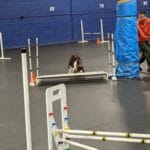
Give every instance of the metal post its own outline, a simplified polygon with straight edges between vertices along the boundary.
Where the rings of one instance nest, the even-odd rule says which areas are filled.
[[[5,58],[4,55],[4,51],[3,42],[2,33],[0,31],[0,43],[1,55],[0,60],[10,60],[12,58]]]
[[[101,38],[102,44],[104,41],[104,32],[103,25],[103,21],[104,20],[100,19],[100,23],[101,33]]]
[[[21,54],[22,62],[22,67],[23,83],[24,99],[24,104],[25,116],[25,120],[26,134],[26,138],[27,150],[32,150],[32,144],[31,129],[30,113],[29,95],[29,91],[28,80],[27,62],[27,54],[26,49],[23,49]]]
[[[38,78],[39,74],[39,42],[37,37],[36,39],[36,75]]]

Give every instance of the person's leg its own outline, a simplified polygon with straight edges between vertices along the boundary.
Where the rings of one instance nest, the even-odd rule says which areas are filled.
[[[139,42],[139,56],[140,58],[139,63],[140,65],[145,61],[145,58],[142,47],[142,42]],[[141,66],[140,67],[140,71],[142,71],[142,70]]]
[[[147,71],[150,72],[150,40],[145,43],[147,43],[148,49],[147,49],[149,54],[148,59],[147,57],[148,69]]]
[[[148,67],[147,71],[150,72],[150,47],[148,42],[146,41],[142,42],[140,42],[140,46],[143,53],[146,59],[148,66]]]
[[[147,43],[150,49],[150,40],[148,41],[147,42]]]
[[[141,64],[145,61],[145,57],[143,53],[140,53],[140,59],[139,63]]]

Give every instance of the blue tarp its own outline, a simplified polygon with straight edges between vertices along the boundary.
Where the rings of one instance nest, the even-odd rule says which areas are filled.
[[[127,2],[120,2],[122,1],[118,2],[116,10],[117,16],[119,17],[124,16],[122,17],[127,16],[136,16],[137,14],[137,0],[127,0]]]
[[[117,16],[117,21],[115,33],[115,53],[118,64],[116,70],[116,76],[119,78],[135,78],[139,77],[139,56],[138,41],[137,22],[137,16],[136,18],[137,10],[137,4],[136,0],[128,0],[128,2],[124,2],[120,3],[117,4],[117,12],[116,10]]]

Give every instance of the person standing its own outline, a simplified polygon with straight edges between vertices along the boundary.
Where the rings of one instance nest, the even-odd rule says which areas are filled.
[[[139,40],[140,56],[140,62],[139,62],[140,64],[144,62],[146,59],[148,66],[147,72],[150,72],[150,17],[149,19],[146,15],[146,12],[143,11],[139,13],[138,20],[138,30]]]

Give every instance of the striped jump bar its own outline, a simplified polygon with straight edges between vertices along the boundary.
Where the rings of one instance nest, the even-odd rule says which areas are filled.
[[[111,132],[97,131],[93,131],[79,130],[67,130],[60,129],[56,130],[56,132],[63,133],[74,134],[78,134],[91,135],[95,135],[99,136],[97,135],[103,136],[101,135],[108,136],[114,136],[121,137],[140,138],[150,138],[150,134],[145,134],[135,133],[121,132]]]
[[[149,140],[147,139],[143,139],[131,138],[127,138],[113,137],[98,136],[92,136],[78,135],[67,135],[66,138],[71,139],[78,139],[93,140],[108,141],[118,142],[122,142],[135,143],[150,144],[150,138]]]

